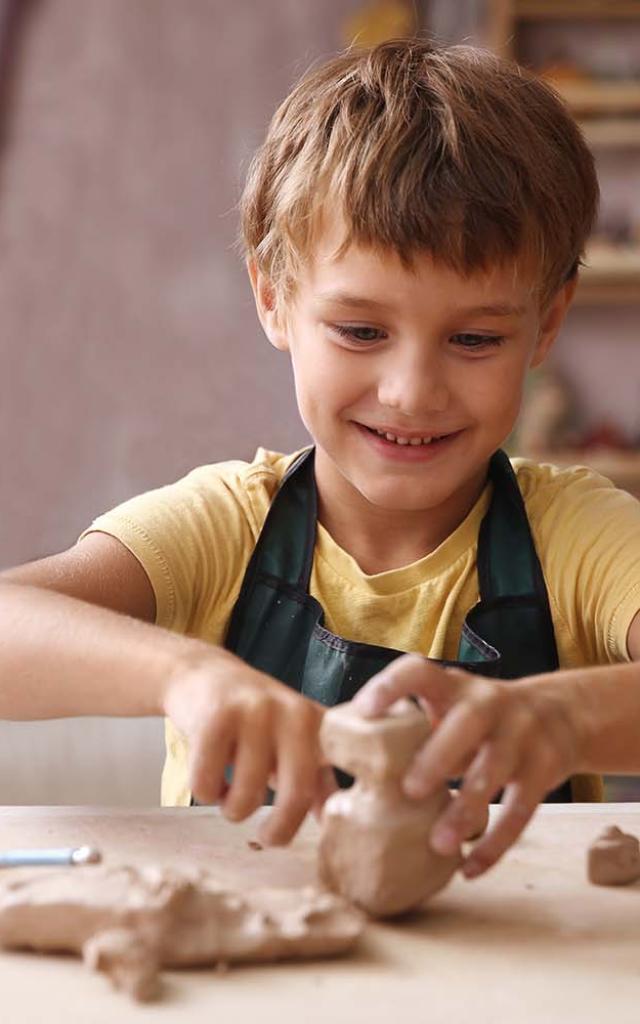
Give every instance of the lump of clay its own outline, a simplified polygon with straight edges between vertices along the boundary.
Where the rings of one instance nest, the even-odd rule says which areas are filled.
[[[106,974],[115,988],[125,991],[138,1002],[145,1002],[154,999],[160,994],[159,972],[160,968],[156,951],[148,947],[134,929],[115,928],[98,932],[86,941],[82,948],[83,961],[91,969]]]
[[[603,831],[589,848],[587,858],[587,870],[589,881],[601,885],[618,885],[631,883],[640,878],[640,844],[637,838],[624,832],[616,826],[610,826]]]
[[[241,961],[266,961],[334,955],[349,951],[362,932],[362,917],[343,900],[311,887],[300,889],[257,889],[242,895],[217,883],[207,872],[146,868],[101,866],[58,870],[44,873],[40,869],[0,885],[0,946],[5,948],[82,953],[88,966],[106,973],[115,985],[140,1000],[152,998],[158,989],[158,968],[202,966]]]
[[[429,839],[430,829],[452,798],[445,784],[425,801],[409,800],[402,790],[402,778],[412,758],[429,734],[429,723],[418,707],[409,701],[398,701],[382,719],[364,719],[347,703],[331,708],[324,717],[320,737],[323,753],[331,764],[358,777],[354,785],[331,796],[324,806],[319,854],[319,875],[323,883],[376,917],[396,915],[416,907],[443,887],[450,879],[460,862],[460,855],[442,856],[431,849]]]

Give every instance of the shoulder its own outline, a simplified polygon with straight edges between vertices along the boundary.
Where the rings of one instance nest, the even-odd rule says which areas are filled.
[[[181,630],[192,627],[203,601],[222,606],[236,586],[238,577],[249,558],[275,492],[295,455],[283,455],[259,449],[251,463],[237,460],[199,466],[175,482],[138,495],[97,518],[87,532],[100,531],[114,536],[135,555],[151,581],[156,597],[157,623]]]
[[[525,458],[515,458],[511,460],[528,514],[533,523],[546,516],[554,518],[559,514],[568,514],[573,510],[576,514],[587,515],[594,514],[605,507],[634,510],[638,503],[628,494],[620,490],[608,479],[588,467],[579,465],[561,467],[548,463],[539,463]]]
[[[181,500],[187,498],[202,503],[204,511],[225,505],[234,506],[242,513],[255,533],[259,532],[273,498],[288,468],[299,453],[283,454],[259,448],[251,462],[235,460],[200,466],[192,470],[183,479],[161,491],[168,491]]]
[[[522,494],[530,524],[542,559],[547,549],[569,548],[573,551],[595,542],[604,543],[609,538],[633,535],[638,537],[640,529],[640,502],[626,492],[618,488],[607,478],[585,466],[559,467],[551,464],[516,458],[512,463]]]
[[[629,624],[638,609],[640,600],[640,502],[606,478],[584,466],[564,468],[514,458],[513,464],[524,501],[537,552],[541,562],[556,621],[580,650],[581,663],[600,663],[624,659],[626,655],[626,637]]]

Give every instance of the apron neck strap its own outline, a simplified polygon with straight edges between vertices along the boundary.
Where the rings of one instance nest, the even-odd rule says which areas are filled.
[[[498,450],[490,460],[489,477],[493,485],[493,491],[489,507],[481,524],[478,543],[478,577],[480,597],[483,603],[506,597],[546,596],[546,588],[543,575],[536,551],[519,485],[509,459],[502,450]]]

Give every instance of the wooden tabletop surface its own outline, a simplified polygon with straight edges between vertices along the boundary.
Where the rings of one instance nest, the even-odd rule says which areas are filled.
[[[640,884],[618,888],[594,887],[585,880],[585,848],[605,825],[614,823],[640,837],[640,804],[606,804],[542,807],[523,838],[490,874],[471,883],[458,878],[419,915],[401,922],[369,925],[358,951],[345,959],[234,968],[223,974],[213,971],[165,972],[165,996],[161,1003],[139,1006],[112,990],[105,978],[89,973],[77,959],[0,952],[0,1020],[9,1024],[127,1024],[134,1021],[281,1024],[340,1024],[344,1022],[446,1024],[636,1024],[640,1019]],[[241,825],[230,825],[210,808],[134,810],[83,808],[0,808],[1,848],[92,844],[101,848],[106,863],[128,862],[203,865],[242,890],[255,885],[297,886],[313,880],[317,827],[309,821],[290,848],[255,850],[248,843],[255,838],[258,815]]]

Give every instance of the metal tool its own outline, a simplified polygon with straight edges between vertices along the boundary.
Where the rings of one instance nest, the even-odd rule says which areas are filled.
[[[0,852],[0,868],[5,868],[29,866],[58,866],[62,865],[77,866],[99,863],[103,857],[97,848],[89,846],[79,846],[81,847],[17,849]]]

